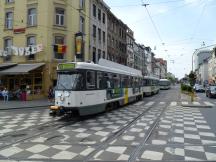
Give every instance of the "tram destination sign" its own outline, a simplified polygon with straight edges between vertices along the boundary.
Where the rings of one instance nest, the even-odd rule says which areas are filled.
[[[75,69],[75,64],[73,63],[66,63],[62,64],[59,64],[58,66],[58,70],[68,70]]]

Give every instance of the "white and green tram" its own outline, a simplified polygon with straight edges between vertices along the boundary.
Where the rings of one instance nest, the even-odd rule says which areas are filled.
[[[160,88],[159,85],[159,79],[155,77],[148,76],[144,76],[143,79],[143,85],[142,83],[143,87],[143,95],[145,96],[149,96],[159,93]]]
[[[82,62],[78,62],[60,63],[57,68],[57,84],[55,92],[55,105],[51,106],[50,109],[52,115],[59,114],[77,113],[81,116],[99,113],[120,106],[125,105],[131,102],[142,99],[143,93],[143,89],[142,85],[143,81],[143,77],[140,71],[121,65],[114,63],[110,61],[101,61],[103,62],[98,64]]]
[[[160,84],[160,89],[163,90],[167,90],[171,88],[171,84],[170,80],[166,79],[160,79],[159,86]]]

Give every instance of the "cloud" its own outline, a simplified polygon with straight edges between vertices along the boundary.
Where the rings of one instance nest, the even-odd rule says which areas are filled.
[[[168,10],[168,8],[160,8],[158,11],[158,13],[166,13]]]
[[[195,4],[200,3],[201,0],[185,0],[185,2],[186,4],[191,3],[197,3]]]

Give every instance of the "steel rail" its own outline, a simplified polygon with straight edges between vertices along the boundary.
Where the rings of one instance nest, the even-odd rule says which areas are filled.
[[[134,124],[140,119],[153,108],[155,104],[152,105],[147,108],[140,114],[131,121],[126,124],[126,125],[121,128],[116,132],[111,135],[104,141],[99,145],[96,148],[93,152],[92,152],[83,160],[84,162],[91,161],[91,159],[95,154],[109,146],[110,141],[111,142],[120,136]]]

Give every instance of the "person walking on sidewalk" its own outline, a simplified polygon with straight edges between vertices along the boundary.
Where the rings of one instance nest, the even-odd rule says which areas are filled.
[[[8,101],[9,96],[8,91],[5,87],[3,91],[2,92],[2,96],[3,94],[4,101]]]
[[[51,102],[52,102],[54,97],[53,90],[53,89],[50,85],[48,92],[48,101]]]

